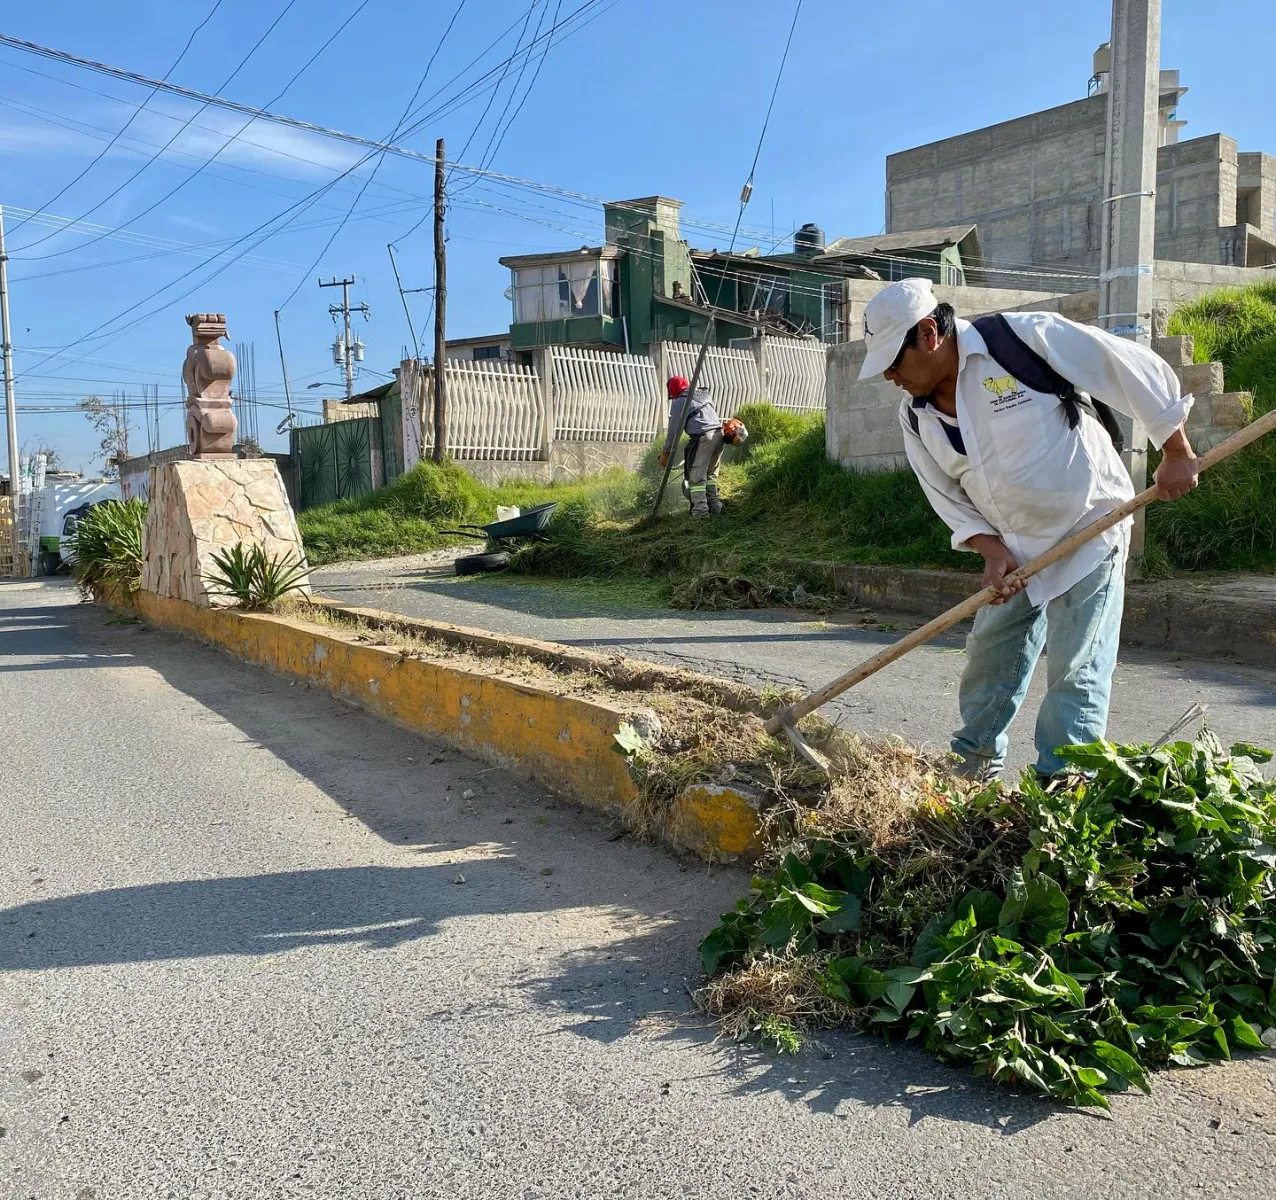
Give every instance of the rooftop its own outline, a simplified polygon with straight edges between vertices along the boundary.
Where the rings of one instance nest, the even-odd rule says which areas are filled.
[[[622,250],[614,246],[591,247],[583,246],[575,250],[565,250],[525,255],[501,257],[498,261],[502,266],[511,267],[546,265],[561,262],[575,256],[592,256],[608,258],[618,258],[623,254]]]
[[[931,248],[958,244],[975,232],[977,227],[973,223],[892,233],[887,233],[866,237],[838,239],[826,246],[824,252],[814,261],[820,261],[832,257],[851,256],[905,250]]]

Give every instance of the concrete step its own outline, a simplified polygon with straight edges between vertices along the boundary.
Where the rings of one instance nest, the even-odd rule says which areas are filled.
[[[1184,366],[1179,373],[1183,390],[1199,397],[1223,393],[1225,389],[1224,370],[1221,363],[1201,363]]]
[[[1153,350],[1175,369],[1191,365],[1194,360],[1194,338],[1189,335],[1154,337],[1152,345]]]

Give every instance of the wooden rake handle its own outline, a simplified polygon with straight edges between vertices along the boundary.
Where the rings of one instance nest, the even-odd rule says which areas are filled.
[[[909,652],[968,618],[1000,593],[990,585],[871,657],[825,686],[777,713],[764,723],[768,734],[776,734]],[[1023,582],[1069,555],[1079,547],[1156,500],[1157,493],[1154,485],[1090,525],[1068,536],[1052,548],[1007,576],[1007,581]],[[1276,409],[1236,433],[1197,459],[1198,472],[1206,471],[1276,428]]]

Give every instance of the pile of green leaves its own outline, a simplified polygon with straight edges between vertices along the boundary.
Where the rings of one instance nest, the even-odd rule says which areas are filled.
[[[143,565],[142,535],[147,509],[146,503],[138,498],[125,501],[108,501],[94,505],[78,522],[68,544],[70,571],[83,592],[88,595],[117,589],[130,594],[140,586]]]
[[[1092,779],[1044,791],[1031,776],[1015,796],[992,791],[953,806],[953,820],[988,819],[990,810],[1025,825],[1029,847],[1002,885],[969,887],[934,914],[914,937],[883,898],[901,893],[886,857],[856,841],[820,842],[788,855],[705,939],[700,950],[707,974],[795,955],[818,956],[820,987],[853,1009],[864,1026],[916,1040],[945,1061],[966,1063],[1000,1081],[1018,1081],[1066,1103],[1107,1109],[1106,1091],[1149,1087],[1148,1069],[1166,1063],[1192,1067],[1276,1044],[1276,786],[1258,770],[1271,752],[1240,744],[1227,752],[1207,729],[1196,739],[1154,749],[1101,742],[1060,752]]]

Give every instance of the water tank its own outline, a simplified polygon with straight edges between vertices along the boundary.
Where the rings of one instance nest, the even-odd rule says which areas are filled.
[[[810,257],[823,253],[825,246],[825,234],[815,223],[807,222],[794,234],[794,252],[799,255]]]

